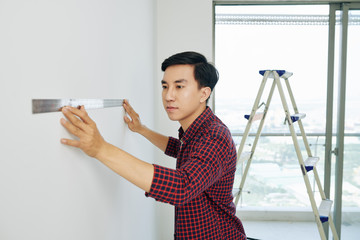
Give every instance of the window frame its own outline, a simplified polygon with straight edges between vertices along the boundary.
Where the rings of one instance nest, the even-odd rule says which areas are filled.
[[[346,53],[347,49],[346,42],[347,38],[347,22],[343,22],[348,21],[347,14],[349,10],[360,10],[360,0],[338,1],[327,1],[323,0],[313,1],[277,1],[270,0],[266,1],[237,1],[215,0],[213,4],[213,59],[215,59],[215,7],[226,5],[320,5],[322,4],[329,5],[329,26],[328,49],[327,97],[326,106],[326,130],[324,134],[325,138],[325,155],[324,178],[323,188],[327,197],[330,195],[331,175],[331,158],[336,155],[335,178],[336,180],[334,204],[334,221],[339,235],[341,230],[342,206],[341,197],[342,199],[342,179],[344,155],[344,137],[360,137],[360,133],[344,133],[345,103],[346,94],[345,90],[346,84]],[[342,40],[341,51],[340,67],[339,91],[337,115],[337,129],[335,133],[333,131],[334,97],[334,90],[335,76],[334,78],[335,38],[336,11],[344,11],[346,17],[342,22],[346,27],[342,27],[342,32],[341,36]],[[209,103],[215,112],[215,107],[216,89]],[[250,216],[259,209],[245,210],[245,217]],[[274,215],[284,217],[283,215],[273,212],[271,219],[274,220]],[[336,146],[333,150],[333,138],[336,138]],[[236,133],[235,136],[242,136],[242,133]],[[298,209],[294,209],[294,213],[298,211]],[[240,214],[244,217],[244,211]],[[251,214],[246,215],[249,210]]]

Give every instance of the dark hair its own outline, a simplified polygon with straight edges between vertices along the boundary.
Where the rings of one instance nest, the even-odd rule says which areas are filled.
[[[186,51],[188,52],[183,52],[175,54],[164,60],[161,67],[161,70],[164,71],[170,66],[175,65],[184,65],[188,64],[194,66],[194,78],[198,83],[200,88],[203,87],[209,87],[212,91],[215,86],[219,77],[218,71],[216,69],[212,64],[207,61],[206,57],[199,53],[190,51]]]

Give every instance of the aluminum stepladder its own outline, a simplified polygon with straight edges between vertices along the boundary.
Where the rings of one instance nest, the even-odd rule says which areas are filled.
[[[248,120],[237,154],[237,166],[238,166],[247,160],[246,165],[242,176],[240,185],[236,194],[235,195],[235,204],[237,207],[244,185],[250,166],[265,120],[275,87],[277,87],[279,92],[283,108],[285,112],[285,119],[289,127],[301,171],[306,187],[321,239],[323,240],[327,239],[324,229],[323,223],[328,222],[335,240],[339,239],[330,213],[331,211],[332,201],[327,199],[321,184],[316,167],[316,164],[319,159],[318,157],[313,157],[307,139],[301,119],[305,117],[305,114],[299,113],[295,101],[288,79],[293,74],[284,70],[264,70],[259,71],[263,78],[259,89],[250,115],[244,115]],[[243,152],[245,142],[249,134],[252,123],[257,120],[261,120],[260,121],[250,152]],[[309,179],[308,173],[312,171],[322,200],[318,209]],[[265,104],[263,112],[257,112],[260,107],[259,103],[268,79],[273,79],[267,100]],[[300,148],[296,132],[293,124],[297,122],[308,157],[304,161]],[[294,114],[291,115],[286,100],[285,94],[281,83],[281,79],[284,79],[293,108]]]

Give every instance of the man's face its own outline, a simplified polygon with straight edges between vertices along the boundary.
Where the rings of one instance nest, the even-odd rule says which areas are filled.
[[[165,70],[162,82],[162,99],[164,107],[170,119],[175,121],[179,121],[185,131],[190,125],[204,110],[206,106],[206,100],[211,92],[210,87],[199,88],[198,82],[194,79],[194,66],[190,65],[174,65],[169,67]]]

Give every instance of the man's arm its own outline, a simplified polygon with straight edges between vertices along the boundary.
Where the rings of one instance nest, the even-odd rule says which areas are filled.
[[[151,188],[151,192],[147,192],[146,196],[154,198],[159,201],[171,204],[176,206],[180,206],[190,201],[204,192],[208,188],[220,179],[224,174],[231,174],[231,170],[235,170],[236,152],[233,158],[229,158],[229,150],[231,135],[226,136],[221,129],[212,129],[190,145],[192,151],[185,151],[184,156],[186,159],[179,168],[175,170],[163,167],[158,165],[154,165],[154,175]],[[227,194],[230,196],[233,183],[229,178],[226,186],[221,186],[228,190],[222,193],[223,195]]]
[[[125,99],[124,104],[123,103],[124,108],[131,118],[131,119],[124,115],[124,119],[128,126],[131,131],[139,133],[164,152],[165,152],[169,139],[169,137],[160,134],[151,130],[141,123],[139,115],[136,113],[129,103]]]
[[[83,106],[80,109],[69,107],[65,107],[62,111],[68,120],[67,122],[63,117],[61,120],[61,124],[72,134],[79,138],[77,140],[65,139],[61,139],[61,143],[71,146],[79,148],[86,153],[86,154],[99,160],[115,172],[140,188],[149,193],[154,173],[154,169],[153,165],[143,161],[116,147],[106,142],[99,132],[95,123],[88,115]]]

